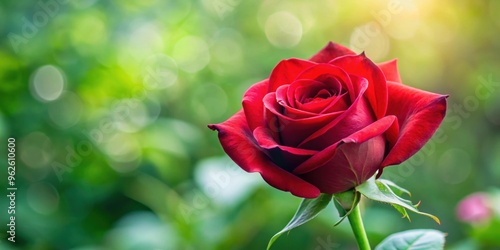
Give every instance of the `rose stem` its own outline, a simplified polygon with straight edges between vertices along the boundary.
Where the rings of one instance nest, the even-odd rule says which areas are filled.
[[[371,248],[364,228],[362,220],[359,205],[360,204],[356,205],[348,216],[348,219],[358,244],[360,250],[371,250]]]

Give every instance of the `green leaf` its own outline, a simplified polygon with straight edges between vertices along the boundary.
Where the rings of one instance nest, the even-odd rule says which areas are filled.
[[[404,207],[394,204],[391,204],[395,209],[403,215],[402,219],[403,218],[407,218],[411,223],[411,220],[409,216],[409,215]]]
[[[440,250],[444,249],[445,239],[446,234],[442,232],[435,230],[431,230],[418,229],[414,230],[410,230],[393,234],[388,237],[379,244],[375,249],[376,250]]]
[[[335,194],[333,200],[333,202],[339,213],[340,218],[341,217],[339,221],[334,224],[334,226],[336,226],[342,222],[352,211],[354,208],[359,202],[361,197],[360,193],[354,190],[350,190],[345,192]]]
[[[419,204],[413,205],[411,201],[402,198],[395,194],[393,190],[390,188],[391,184],[387,184],[387,181],[381,180],[376,180],[374,176],[364,183],[356,187],[356,190],[368,198],[372,200],[388,203],[394,206],[397,210],[403,214],[403,217],[409,217],[405,210],[408,210],[429,217],[436,221],[439,225],[440,223],[439,219],[435,216],[427,213],[420,212],[417,208]],[[397,189],[404,193],[410,193],[407,191],[402,191],[400,190],[405,190],[398,187],[394,184],[392,187]]]
[[[391,188],[391,189],[396,195],[401,196],[402,194],[406,194],[411,197],[411,193],[407,190],[401,187],[400,187],[393,182],[389,180],[382,179],[378,179],[379,182],[381,182],[387,186]]]
[[[269,242],[267,248],[269,250],[272,245],[276,239],[284,233],[304,224],[312,219],[317,216],[319,212],[325,208],[332,199],[333,195],[331,194],[321,194],[318,198],[312,199],[303,199],[291,221],[279,232],[272,237]]]

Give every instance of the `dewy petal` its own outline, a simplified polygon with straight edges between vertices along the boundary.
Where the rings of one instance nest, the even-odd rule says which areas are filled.
[[[308,60],[319,63],[326,63],[338,57],[346,55],[355,55],[355,53],[349,49],[341,45],[335,43],[329,42],[327,45],[316,54]]]
[[[393,135],[398,129],[391,129],[386,136],[389,141],[390,150],[382,163],[381,167],[398,164],[406,160],[423,147],[426,142],[430,139],[441,123],[446,113],[446,100],[447,96],[428,92],[417,89],[395,82],[388,82],[389,100],[389,106],[387,112],[388,115],[395,115],[398,119],[399,135]]]
[[[338,147],[345,143],[349,143],[360,144],[368,140],[384,133],[396,120],[396,116],[387,116],[371,124],[360,130],[341,140],[335,143],[316,154],[312,157],[297,167],[294,171],[295,174],[304,174],[311,171],[321,167],[331,160],[334,157]],[[381,156],[383,158],[383,151]]]
[[[219,139],[224,150],[234,162],[247,172],[256,172],[260,173],[264,180],[272,186],[278,189],[291,192],[294,195],[305,198],[314,198],[320,195],[319,189],[313,185],[290,173],[274,164],[256,143],[252,133],[249,128],[243,111],[239,111],[225,122],[218,124],[212,124],[208,126],[210,129],[219,131]]]
[[[275,67],[271,73],[269,80],[269,87],[267,92],[275,92],[277,88],[285,84],[289,84],[293,82],[298,74],[299,74],[304,70],[312,66],[316,65],[316,63],[304,60],[293,58],[294,59],[283,60]]]
[[[375,116],[379,119],[385,116],[387,105],[387,86],[385,77],[382,71],[369,59],[364,54],[353,56],[345,56],[332,60],[330,63],[339,67],[346,71],[347,73],[357,75],[368,80],[369,83],[368,88],[365,94],[374,110]]]
[[[262,101],[265,95],[268,88],[268,80],[266,79],[251,86],[245,93],[243,97],[242,104],[246,119],[248,123],[250,130],[253,131],[257,127],[265,124],[264,119],[264,107]]]
[[[387,81],[391,81],[400,83],[402,82],[400,76],[397,65],[397,59],[394,59],[389,61],[377,64],[377,66],[381,69],[384,74]]]

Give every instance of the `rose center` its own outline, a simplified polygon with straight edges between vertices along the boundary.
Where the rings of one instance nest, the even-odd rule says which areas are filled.
[[[334,95],[330,91],[326,89],[323,89],[318,92],[312,97],[305,98],[304,103],[316,102],[319,101],[330,98],[331,97]]]

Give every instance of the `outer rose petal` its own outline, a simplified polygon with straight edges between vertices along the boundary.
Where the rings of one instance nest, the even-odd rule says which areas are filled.
[[[392,81],[401,83],[402,82],[400,77],[397,65],[397,59],[393,59],[393,60],[377,64],[377,66],[381,69],[384,74],[387,81]]]
[[[242,104],[245,115],[248,119],[247,119],[250,130],[253,131],[257,127],[265,124],[264,119],[264,113],[263,111],[264,107],[262,101],[266,93],[268,86],[268,80],[266,79],[251,86],[245,93],[243,97]]]
[[[365,94],[374,110],[375,116],[379,119],[385,116],[387,107],[387,90],[385,77],[382,71],[369,59],[363,54],[356,56],[345,56],[332,60],[330,63],[344,69],[347,73],[360,76],[367,79],[369,83],[368,88]]]
[[[349,49],[341,45],[335,43],[329,42],[325,47],[312,57],[308,60],[319,63],[326,63],[338,57],[346,55],[355,55],[355,53]]]
[[[406,160],[420,150],[432,136],[444,118],[446,111],[446,95],[441,95],[420,90],[398,83],[392,82],[388,82],[389,102],[389,106],[387,112],[388,115],[395,115],[398,119],[399,131],[398,135],[394,134],[398,129],[390,129],[386,136],[389,141],[390,150],[387,156],[382,163],[381,167],[398,164]]]
[[[359,144],[364,142],[387,131],[387,130],[396,120],[396,116],[387,116],[371,124],[360,130],[341,140],[335,143],[321,151],[297,167],[294,171],[294,173],[299,174],[303,174],[318,168],[324,165],[329,161],[332,160],[337,149],[341,144],[346,143],[352,143]],[[380,154],[383,155],[383,152]]]
[[[383,159],[385,147],[385,141],[382,134],[387,130],[396,119],[394,116],[387,116],[357,132],[345,139],[343,139],[339,145],[334,145],[310,158],[308,164],[315,165],[320,165],[320,167],[301,175],[303,179],[315,184],[323,193],[336,193],[345,191],[363,183],[377,171]],[[298,172],[305,169],[299,169],[304,166],[302,164],[293,171]]]
[[[285,191],[288,191],[297,196],[307,198],[314,198],[319,196],[320,192],[318,188],[311,184],[275,165],[262,150],[257,146],[249,127],[244,112],[241,110],[223,123],[207,125],[210,129],[219,131],[219,139],[224,150],[234,162],[247,172],[259,172],[265,181],[275,188]]]
[[[384,142],[383,136],[377,136],[363,143],[358,144],[350,143],[339,146],[333,159],[322,167],[301,176],[302,178],[316,184],[315,185],[320,189],[322,193],[326,193],[333,194],[346,191],[363,183],[368,179],[375,174],[379,167],[379,165],[383,158]]]

